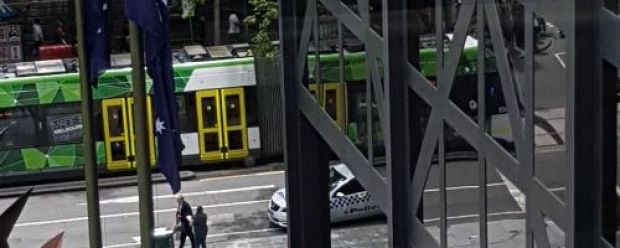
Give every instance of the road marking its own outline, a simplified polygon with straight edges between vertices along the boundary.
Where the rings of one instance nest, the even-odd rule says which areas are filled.
[[[542,149],[539,149],[534,152],[537,154],[548,153],[557,152],[566,151],[566,148],[546,148]]]
[[[549,191],[554,192],[558,191],[562,191],[566,190],[566,187],[556,187],[558,188],[553,188],[549,189]]]
[[[236,232],[225,233],[221,233],[211,234],[207,235],[207,238],[212,238],[229,236],[234,235],[252,234],[261,233],[266,233],[279,231],[282,229],[278,228],[268,228],[266,229],[262,229],[246,231]]]
[[[566,68],[566,64],[565,63],[560,57],[560,55],[564,55],[567,53],[565,52],[557,52],[559,53],[555,53],[554,55],[559,62],[563,68]]]
[[[212,178],[202,179],[198,180],[201,182],[213,181],[224,180],[232,179],[236,178],[240,178],[258,176],[266,176],[271,175],[284,174],[284,171],[269,171],[271,172],[266,172],[251,174],[242,175],[228,176]]]
[[[522,211],[525,211],[526,203],[526,198],[524,194],[504,175],[498,170],[496,169],[497,172],[500,176],[506,185],[508,189],[510,194],[513,198]]]
[[[89,217],[77,217],[75,218],[70,218],[54,220],[33,222],[19,223],[14,226],[18,227],[40,226],[45,225],[58,224],[76,222],[87,221]],[[205,208],[221,208],[228,207],[249,205],[260,204],[265,204],[271,200],[256,200],[254,201],[234,202],[230,203],[226,203],[210,205],[202,206]],[[134,216],[138,216],[140,212],[128,212],[124,213],[121,213],[105,215],[101,215],[101,219],[108,219],[125,217]],[[178,208],[171,208],[167,209],[154,210],[154,213],[163,213],[176,212]],[[193,207],[194,209],[197,207]]]
[[[490,217],[494,217],[506,215],[522,214],[526,213],[523,211],[505,211],[507,212],[502,212],[488,213],[487,216]],[[448,220],[456,220],[472,218],[479,217],[479,214],[472,214],[468,215],[452,216],[447,217]],[[440,218],[431,218],[429,219],[424,219],[424,223],[431,222],[435,222],[440,221]]]
[[[115,248],[132,247],[136,247],[136,246],[141,244],[136,242],[134,243],[127,243],[111,245],[107,246],[103,246],[103,248]]]
[[[465,186],[460,186],[450,187],[446,188],[447,191],[466,190],[474,189],[478,189],[480,187],[476,185],[467,185]],[[491,183],[486,185],[488,186],[486,187],[493,187],[504,186],[507,184],[503,183]],[[441,190],[438,188],[431,188],[433,189],[428,189],[424,191],[425,193],[438,192]]]
[[[218,194],[233,193],[247,191],[266,190],[270,189],[274,189],[277,187],[274,185],[264,185],[260,186],[253,186],[237,188],[228,189],[196,192],[183,193],[184,196],[187,197]],[[111,204],[117,204],[136,203],[139,201],[139,197],[136,195],[134,196],[124,197],[105,200],[100,201],[100,205]],[[163,195],[159,196],[154,196],[153,199],[162,199],[175,198],[175,195]],[[80,203],[76,205],[83,206],[88,204],[86,203]]]

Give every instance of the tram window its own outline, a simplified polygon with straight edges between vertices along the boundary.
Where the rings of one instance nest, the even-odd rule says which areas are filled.
[[[109,107],[108,108],[108,119],[110,136],[114,137],[119,136],[123,136],[124,134],[124,122],[122,110],[122,106],[111,106]]]
[[[37,128],[35,118],[29,108],[25,107],[11,109],[0,111],[0,150],[7,148],[11,148],[36,145],[38,140],[37,133]]]
[[[103,119],[102,110],[102,106],[100,101],[99,101],[94,105],[93,114],[93,129],[95,133],[95,140],[104,140]]]
[[[331,119],[337,120],[337,91],[333,89],[325,90],[326,94],[325,98],[326,96],[325,103],[326,101],[325,108],[326,112],[333,118]]]
[[[347,135],[366,156],[367,153],[368,143],[368,135],[367,108],[368,106],[366,97],[365,84],[365,81],[347,83],[348,104],[347,108],[348,114]],[[381,125],[376,104],[377,103],[372,103],[373,113],[373,126],[372,124],[373,129],[372,134],[373,146],[376,156],[379,155],[384,154],[384,150],[382,146],[383,140],[383,136],[381,132]]]
[[[241,114],[240,107],[241,109],[239,95],[228,95],[230,96],[226,96],[226,114],[227,122],[228,126],[232,126],[241,125]]]
[[[245,88],[245,98],[246,122],[248,126],[251,126],[258,125],[257,112],[257,104],[251,104],[257,102],[256,89],[255,87],[251,87],[249,88]],[[276,106],[280,106],[278,105],[274,105],[274,109]]]
[[[365,146],[366,138],[366,131],[367,131],[365,127],[367,123],[366,116],[366,101],[365,82],[355,82],[347,85],[348,93],[348,116],[349,120],[348,127],[348,135],[351,140],[356,144],[362,148],[366,147]],[[363,152],[367,149],[362,149]]]
[[[111,150],[112,160],[115,161],[122,161],[127,160],[126,152],[125,143],[124,141],[117,141],[111,143]]]
[[[190,100],[195,98],[191,97],[186,97],[186,95],[177,95],[177,100],[179,108],[178,115],[179,125],[181,132],[196,132],[195,110],[194,101]]]
[[[217,111],[216,98],[214,97],[206,97],[201,100],[202,105],[203,119],[203,127],[206,128],[212,128],[217,127]]]
[[[46,108],[46,114],[49,115],[66,114],[70,114],[81,113],[81,111],[80,104],[76,103],[66,103],[68,104],[50,105],[50,106]]]
[[[206,133],[204,134],[205,148],[205,152],[221,151],[220,150],[219,142],[218,139],[218,133]]]
[[[232,150],[236,150],[243,149],[243,140],[242,131],[240,130],[236,130],[234,131],[229,131],[228,133],[228,137],[229,149]]]

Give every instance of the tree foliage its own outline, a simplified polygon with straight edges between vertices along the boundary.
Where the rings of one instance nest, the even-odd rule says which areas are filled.
[[[253,52],[255,57],[266,57],[271,58],[277,55],[277,49],[271,44],[271,40],[269,36],[269,29],[273,22],[278,19],[278,5],[276,1],[272,0],[250,0],[249,2],[252,7],[250,14],[244,19],[244,23],[248,25],[248,27],[252,27],[259,28],[251,40],[254,45]]]

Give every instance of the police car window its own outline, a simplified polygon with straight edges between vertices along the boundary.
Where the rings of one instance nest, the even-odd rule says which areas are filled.
[[[329,191],[331,192],[341,181],[345,180],[345,177],[338,172],[334,169],[330,169],[329,182]]]
[[[343,193],[345,195],[349,195],[361,192],[365,190],[357,180],[351,180],[351,181],[342,187],[339,192]]]

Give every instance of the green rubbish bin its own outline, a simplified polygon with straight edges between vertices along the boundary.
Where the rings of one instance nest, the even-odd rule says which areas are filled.
[[[174,248],[174,233],[172,230],[165,228],[156,228],[153,233],[153,237],[155,248]]]

